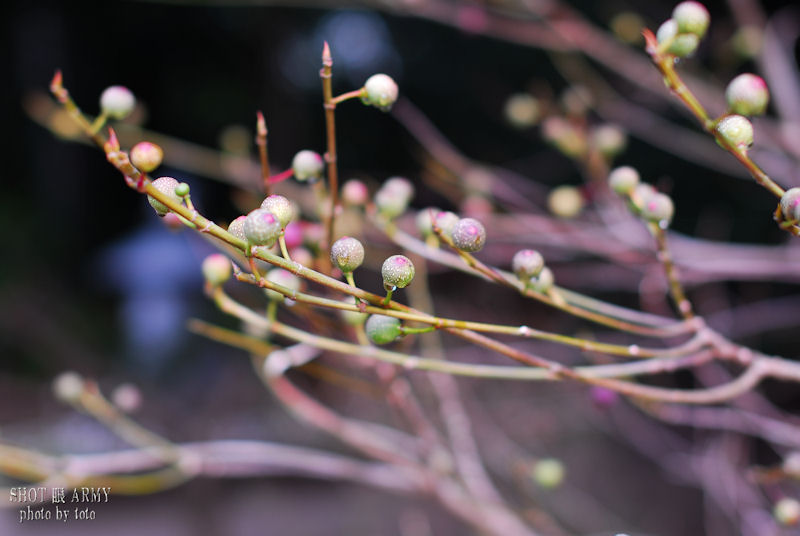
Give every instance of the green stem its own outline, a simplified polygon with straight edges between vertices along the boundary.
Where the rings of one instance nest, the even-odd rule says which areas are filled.
[[[394,287],[391,289],[387,290],[387,293],[385,299],[380,304],[384,307],[388,307],[389,303],[390,303],[394,288]]]
[[[278,239],[280,247],[281,252],[283,256],[287,261],[291,261],[291,260],[287,247],[285,239],[285,235],[282,231],[281,234]]]
[[[669,285],[670,293],[673,301],[676,307],[685,320],[689,320],[695,317],[691,303],[686,296],[678,276],[677,269],[673,263],[670,251],[668,247],[666,232],[656,224],[650,224],[649,227],[656,241],[658,252],[658,257],[664,268]]]

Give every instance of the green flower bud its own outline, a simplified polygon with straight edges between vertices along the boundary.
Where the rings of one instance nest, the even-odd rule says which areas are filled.
[[[699,44],[699,38],[696,34],[690,33],[679,33],[677,22],[673,19],[667,19],[659,28],[656,35],[659,44],[670,43],[667,52],[678,57],[688,57],[696,50]]]
[[[455,247],[466,252],[476,252],[482,249],[486,240],[486,232],[484,227],[478,220],[471,218],[464,218],[459,220],[452,230],[452,240]]]
[[[641,208],[641,214],[643,218],[652,222],[658,223],[662,228],[668,226],[671,221],[674,214],[674,205],[670,197],[665,194],[656,192],[649,196],[644,202]]]
[[[160,165],[163,159],[163,151],[161,147],[151,142],[144,141],[134,145],[130,152],[130,161],[139,170],[146,173],[150,173]]]
[[[721,119],[716,127],[717,130],[727,142],[733,145],[740,150],[745,151],[753,142],[754,136],[752,124],[748,119],[740,115],[728,115]]]
[[[281,224],[277,217],[271,212],[265,209],[259,209],[252,210],[247,216],[244,223],[244,231],[246,239],[251,245],[258,246],[266,246],[270,247],[274,245],[281,232]]]
[[[271,282],[286,288],[291,291],[296,292],[300,290],[301,282],[299,278],[290,272],[281,268],[273,268],[266,273],[266,279]],[[263,289],[269,300],[283,300],[285,296],[279,292],[269,289]]]
[[[761,115],[765,112],[769,99],[769,92],[765,81],[760,77],[756,75],[748,73],[744,73],[734,78],[727,87],[725,94],[729,109],[732,113],[747,116]]]
[[[179,184],[177,180],[171,177],[161,177],[156,179],[152,182],[152,186],[161,192],[173,198],[177,203],[182,200],[176,195],[175,191]],[[159,216],[165,216],[170,210],[167,206],[155,198],[148,195],[147,200]]]
[[[366,334],[373,343],[380,345],[391,343],[401,336],[401,323],[399,319],[383,315],[373,314],[367,319],[365,327]]]
[[[133,111],[136,101],[132,92],[124,86],[117,85],[106,88],[101,95],[100,100],[100,105],[102,112],[112,119],[122,119],[126,117]]]
[[[400,288],[404,288],[411,282],[415,274],[415,269],[411,260],[403,255],[394,255],[384,260],[381,271],[385,289]]]
[[[271,212],[278,218],[282,229],[286,227],[294,218],[294,206],[287,198],[281,195],[270,195],[264,199],[260,207]]]
[[[781,198],[780,203],[781,212],[786,220],[795,221],[800,220],[800,187],[795,187],[786,191]]]
[[[641,180],[639,174],[633,167],[627,166],[622,166],[611,171],[608,178],[611,189],[616,193],[620,195],[630,195]]]
[[[530,249],[524,249],[519,251],[513,256],[511,265],[513,272],[517,275],[519,279],[525,282],[529,281],[532,277],[536,277],[543,271],[545,262],[543,257],[538,251]]]
[[[537,292],[546,293],[554,286],[554,276],[552,272],[548,267],[544,267],[541,271],[538,276],[530,279],[529,286]]]
[[[536,483],[543,488],[548,489],[553,489],[558,487],[562,482],[564,478],[565,470],[563,463],[559,460],[554,458],[546,458],[540,460],[534,464],[532,473],[533,478]]]
[[[54,380],[52,385],[54,396],[63,402],[71,403],[77,401],[83,392],[84,388],[84,379],[78,373],[71,371],[60,373]]]
[[[244,232],[244,225],[246,220],[246,216],[242,215],[234,219],[228,226],[228,232],[234,236],[244,241],[248,241]]]
[[[795,499],[788,497],[784,497],[776,503],[773,509],[773,515],[780,524],[786,526],[796,526],[800,521],[800,503]]]
[[[363,263],[365,254],[364,248],[361,242],[355,238],[349,237],[342,237],[332,244],[330,255],[331,262],[343,272],[352,272],[356,269]]]
[[[321,177],[324,167],[324,162],[321,156],[316,152],[309,150],[302,150],[295,155],[292,162],[292,168],[295,178],[299,181],[304,181],[310,179],[316,179]]]
[[[202,264],[202,272],[207,282],[212,286],[217,286],[221,285],[229,279],[231,275],[231,261],[225,255],[218,253],[209,255],[205,258]]]
[[[183,182],[181,182],[175,189],[175,194],[180,197],[184,197],[188,195],[190,192],[190,187],[187,183]]]
[[[365,94],[361,99],[365,104],[374,106],[384,111],[389,111],[397,99],[399,91],[397,85],[393,79],[385,74],[375,74],[368,79],[364,84]]]
[[[350,310],[341,309],[339,312],[344,320],[348,325],[355,326],[362,325],[366,320],[369,314]],[[349,305],[353,305],[353,297],[348,297],[344,299],[341,302]]]
[[[674,19],[677,25],[678,32],[682,34],[691,34],[696,35],[699,39],[703,37],[709,25],[710,17],[708,10],[701,3],[693,1],[685,1],[677,5],[672,12],[672,19]]]
[[[375,195],[375,203],[379,211],[386,217],[390,219],[397,217],[405,211],[409,202],[413,196],[413,187],[409,181],[402,177],[392,177],[385,182]]]

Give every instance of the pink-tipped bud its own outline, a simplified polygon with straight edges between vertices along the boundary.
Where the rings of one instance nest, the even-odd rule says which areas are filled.
[[[754,135],[752,123],[746,118],[740,115],[728,115],[718,122],[716,129],[726,141],[741,151],[745,151],[753,143]]]
[[[271,212],[265,209],[258,208],[249,213],[246,218],[244,224],[244,233],[248,242],[252,245],[257,246],[266,246],[270,247],[274,245],[281,232],[282,227],[278,218]]]
[[[781,212],[786,220],[792,221],[796,221],[800,220],[800,187],[795,187],[786,191],[781,198],[780,203]]]
[[[671,221],[674,214],[674,205],[671,199],[668,195],[657,192],[649,196],[645,201],[641,209],[642,217],[650,221],[657,223],[663,228],[667,227]]]
[[[266,276],[267,280],[284,288],[291,293],[299,291],[301,286],[301,280],[296,276],[290,272],[281,268],[273,268],[267,272]],[[265,289],[266,296],[271,300],[283,300],[285,296],[281,293],[270,289]]]
[[[295,178],[300,181],[304,181],[310,179],[316,179],[321,177],[324,167],[324,162],[320,154],[310,150],[302,150],[295,155],[292,162],[292,168]]]
[[[538,251],[530,249],[525,249],[517,252],[512,259],[511,269],[522,281],[527,282],[533,277],[537,277],[544,268],[545,262],[543,257]]]
[[[361,181],[357,179],[351,179],[346,181],[342,187],[341,196],[344,203],[351,206],[364,206],[367,202],[369,198],[369,192],[366,185]]]
[[[212,286],[219,286],[226,282],[231,277],[231,261],[225,255],[218,253],[209,255],[205,258],[202,264],[202,272],[207,282]]]
[[[415,267],[410,259],[402,255],[393,255],[385,260],[381,270],[384,286],[386,289],[399,288],[404,288],[411,282],[415,274]]]
[[[136,144],[130,151],[130,160],[133,165],[141,171],[149,173],[156,169],[161,163],[163,159],[163,151],[161,147],[151,142],[144,141]]]
[[[729,84],[726,89],[726,98],[729,108],[732,113],[748,116],[760,115],[764,113],[769,101],[769,92],[765,81],[760,77],[756,75],[748,73],[744,73],[734,78]]]
[[[476,252],[482,249],[486,240],[486,231],[483,225],[477,220],[473,218],[462,218],[454,227],[452,231],[452,241],[456,248],[466,252]]]

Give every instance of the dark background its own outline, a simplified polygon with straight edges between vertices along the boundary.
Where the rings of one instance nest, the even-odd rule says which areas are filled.
[[[514,131],[501,118],[505,98],[532,85],[548,85],[556,95],[568,85],[553,67],[545,52],[475,35],[429,21],[367,9],[344,9],[333,3],[320,7],[184,5],[154,2],[27,2],[6,4],[1,35],[4,61],[0,233],[4,252],[0,266],[0,427],[17,443],[59,452],[101,449],[118,445],[106,433],[52,401],[48,381],[62,370],[74,369],[99,379],[106,389],[126,380],[139,384],[146,398],[141,421],[177,441],[243,437],[318,443],[315,433],[295,426],[268,398],[239,354],[186,333],[182,325],[187,316],[224,321],[202,296],[199,262],[209,248],[191,235],[169,233],[95,148],[59,140],[25,115],[23,103],[34,92],[45,92],[56,68],[63,71],[65,85],[86,113],[96,114],[99,94],[109,85],[126,84],[147,108],[146,128],[216,148],[222,131],[231,124],[253,129],[255,110],[263,110],[270,129],[270,155],[274,166],[284,170],[297,150],[325,146],[318,71],[322,40],[330,40],[334,56],[334,92],[356,89],[374,71],[394,75],[404,95],[417,105],[465,155],[519,171],[548,186],[582,182],[576,167],[541,140],[538,130]],[[113,498],[111,506],[97,508],[100,522],[82,527],[80,533],[128,533],[124,527],[136,522],[132,534],[398,534],[397,518],[429,511],[435,534],[461,533],[460,524],[419,499],[376,494],[365,488],[290,479],[257,481],[201,481],[164,494],[138,499]],[[770,197],[752,184],[682,162],[634,138],[623,158],[648,177],[699,178],[670,181],[678,210],[675,229],[702,236],[702,214],[722,217],[725,240],[777,243],[785,239],[762,208]],[[420,153],[415,141],[392,118],[354,102],[341,106],[338,116],[341,176],[418,176]],[[700,534],[700,496],[674,483],[658,481],[651,494],[675,507],[646,509],[624,498],[634,496],[644,476],[611,502],[629,525],[654,534]],[[602,494],[600,480],[614,470],[656,477],[656,469],[589,425],[567,445],[589,489]],[[227,220],[238,215],[227,185],[170,168],[160,171],[191,182],[194,200],[211,219]],[[625,9],[637,10],[654,29],[672,10],[667,2],[578,2],[573,5],[600,26]],[[748,65],[726,63],[702,51],[692,69],[708,67],[719,81],[728,79]],[[732,25],[723,3],[712,3],[711,42],[725,40]],[[0,525],[2,534],[74,533],[41,523],[23,530],[8,522]],[[632,459],[593,477],[591,458]],[[797,338],[781,333],[758,343],[781,352]],[[423,188],[415,205],[447,202]],[[555,406],[573,391],[545,388]],[[793,3],[769,2],[769,13]],[[633,296],[614,296],[617,301],[636,303]],[[783,288],[770,286],[766,293],[781,293]],[[490,398],[492,385],[479,392]]]

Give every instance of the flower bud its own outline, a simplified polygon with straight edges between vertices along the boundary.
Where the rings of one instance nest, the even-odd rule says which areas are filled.
[[[375,74],[368,79],[364,85],[365,95],[361,98],[365,104],[374,106],[384,111],[389,111],[397,99],[399,91],[397,85],[393,79],[385,74]]]
[[[527,282],[533,277],[537,277],[543,269],[545,262],[543,257],[538,251],[530,249],[524,249],[517,252],[512,259],[512,271],[517,275],[520,280]]]
[[[150,173],[160,165],[163,159],[163,151],[161,147],[151,142],[144,141],[134,145],[130,152],[130,161],[139,170],[146,173]]]
[[[617,125],[609,124],[604,124],[593,129],[590,136],[590,143],[600,154],[609,159],[611,159],[615,157],[625,150],[627,143],[627,137],[624,130]]]
[[[647,183],[640,183],[635,186],[631,194],[631,199],[633,203],[640,211],[643,210],[644,205],[649,198],[657,192],[653,186]]]
[[[73,371],[69,371],[60,373],[53,381],[52,387],[55,397],[63,402],[71,403],[77,401],[80,397],[84,389],[84,379],[77,373]]]
[[[728,115],[719,121],[716,127],[717,130],[728,143],[743,151],[747,149],[753,142],[754,137],[752,124],[748,119],[740,115]]]
[[[401,334],[401,323],[399,319],[383,315],[375,314],[369,316],[366,322],[365,329],[367,335],[372,342],[379,345],[387,344],[396,340]]]
[[[664,193],[655,192],[645,200],[641,208],[642,217],[649,221],[657,223],[662,227],[666,227],[671,221],[674,214],[674,205],[670,197]]]
[[[608,178],[611,189],[616,193],[620,195],[630,195],[639,183],[640,179],[639,173],[632,166],[621,166],[611,171]]]
[[[531,95],[527,93],[520,93],[511,96],[506,102],[504,108],[504,114],[508,122],[516,128],[523,129],[535,125],[539,119],[540,115],[540,108],[537,100]]]
[[[294,206],[287,198],[281,195],[270,195],[264,199],[261,205],[261,208],[273,213],[278,219],[283,230],[294,217]]]
[[[228,232],[234,236],[244,241],[248,241],[244,232],[244,224],[246,220],[246,216],[242,215],[234,219],[228,226]]]
[[[385,260],[381,270],[384,286],[387,290],[394,288],[404,288],[411,282],[415,274],[415,269],[411,260],[403,255],[393,255]]]
[[[579,215],[584,205],[584,201],[583,196],[579,190],[572,186],[565,185],[556,188],[548,194],[547,202],[549,210],[555,215],[564,218],[573,218]]]
[[[140,390],[134,385],[130,383],[124,383],[116,387],[111,394],[111,399],[114,405],[125,413],[132,413],[136,411],[141,407],[142,401],[142,395]]]
[[[151,185],[157,189],[157,190],[173,198],[177,202],[181,202],[180,198],[176,195],[175,191],[179,184],[177,180],[171,177],[161,177],[154,180]],[[168,213],[170,209],[160,201],[153,197],[148,195],[148,201],[159,216],[163,216]]]
[[[295,178],[299,181],[304,181],[311,178],[316,179],[321,177],[324,167],[324,162],[321,156],[316,152],[309,150],[302,150],[295,155],[292,162],[292,168]]]
[[[784,497],[776,503],[773,509],[773,515],[780,524],[786,526],[796,526],[800,521],[800,503],[795,499],[788,497]]]
[[[688,57],[695,51],[699,44],[699,38],[696,34],[690,33],[679,33],[677,22],[673,19],[667,19],[659,28],[656,35],[659,44],[670,43],[666,51],[678,57]]]
[[[351,179],[346,181],[342,187],[341,196],[344,203],[351,206],[361,206],[365,205],[369,198],[369,193],[366,185],[361,181],[357,179]]]
[[[393,193],[392,194],[409,201],[413,198],[414,188],[411,182],[405,177],[394,176],[386,180],[380,189]]]
[[[181,181],[175,189],[175,194],[179,197],[184,197],[190,194],[190,186],[186,183]]]
[[[205,258],[202,264],[202,271],[206,280],[210,285],[215,287],[220,285],[227,281],[231,275],[231,262],[225,255],[218,253],[209,255]]]
[[[780,203],[781,212],[786,220],[793,221],[800,220],[800,187],[795,187],[786,191],[781,198]]]
[[[427,237],[433,234],[433,225],[436,215],[442,211],[440,209],[433,207],[429,207],[419,211],[415,219],[415,223],[418,230],[423,237]]]
[[[286,288],[292,292],[296,292],[300,290],[301,282],[299,278],[287,270],[280,268],[273,268],[266,273],[266,279],[271,282]],[[279,292],[269,289],[263,289],[269,300],[283,300],[285,296]]]
[[[330,254],[331,262],[340,269],[343,273],[352,272],[356,269],[363,263],[365,254],[364,248],[361,242],[355,238],[349,237],[343,237],[335,241],[332,246]]]
[[[271,247],[275,243],[281,232],[281,224],[277,217],[271,212],[265,209],[259,209],[252,210],[247,216],[244,223],[244,231],[246,239],[251,245],[258,246],[266,246]]]
[[[460,219],[456,214],[450,211],[441,211],[436,214],[435,219],[436,228],[438,227],[442,235],[448,238],[452,239],[452,234],[453,230]]]
[[[765,81],[760,77],[756,75],[748,73],[744,73],[734,78],[727,87],[725,94],[729,109],[732,113],[747,116],[761,115],[765,112],[769,99],[769,92]]]
[[[691,34],[696,35],[699,39],[703,37],[709,25],[710,20],[710,16],[708,11],[703,4],[695,1],[685,1],[677,5],[672,12],[672,18],[677,24],[678,32],[682,34]]]
[[[551,270],[545,266],[541,271],[538,276],[530,279],[529,286],[534,290],[541,293],[547,293],[554,286],[554,276]]]
[[[344,321],[349,325],[354,326],[362,325],[366,320],[369,314],[351,310],[341,309],[339,311]],[[341,302],[349,305],[353,305],[353,297],[347,297]]]
[[[486,232],[484,227],[478,220],[471,218],[464,218],[459,220],[453,228],[452,233],[452,239],[454,246],[462,251],[469,252],[476,252],[482,249],[486,240]]]
[[[122,119],[126,117],[133,111],[136,101],[132,92],[124,86],[117,85],[106,88],[101,95],[100,100],[100,105],[102,112],[112,119]]]
[[[557,488],[562,482],[564,477],[565,471],[563,463],[559,460],[554,458],[545,458],[536,462],[533,467],[532,475],[535,482],[543,488],[548,489]]]

